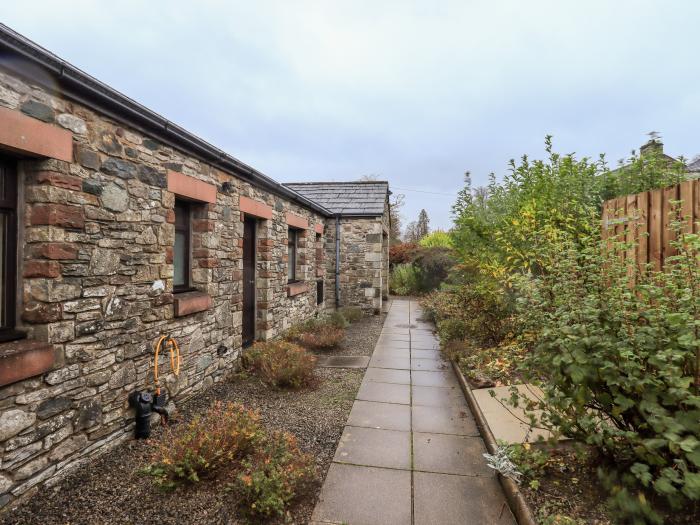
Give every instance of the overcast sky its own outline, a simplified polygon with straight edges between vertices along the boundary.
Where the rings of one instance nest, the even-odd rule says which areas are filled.
[[[196,1],[48,1],[2,1],[0,20],[73,64],[279,181],[352,180],[371,173],[389,181],[394,192],[406,194],[405,221],[414,220],[422,207],[428,211],[432,227],[449,228],[452,199],[461,186],[465,169],[471,171],[475,185],[485,184],[489,173],[504,174],[509,159],[526,153],[541,156],[544,135],[552,133],[558,150],[592,156],[604,152],[613,163],[646,140],[647,131],[660,131],[669,154],[691,156],[700,153],[700,71],[698,67],[700,2],[688,1],[421,1]]]

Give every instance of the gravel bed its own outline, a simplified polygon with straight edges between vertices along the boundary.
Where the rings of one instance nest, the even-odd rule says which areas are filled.
[[[386,315],[382,314],[364,317],[351,324],[346,330],[346,334],[342,342],[333,349],[316,351],[315,353],[319,355],[340,355],[371,356],[381,331]]]
[[[148,463],[151,447],[148,442],[130,440],[78,469],[54,487],[42,491],[17,509],[0,515],[0,524],[44,525],[61,524],[215,524],[230,524],[245,523],[236,513],[230,497],[224,490],[224,482],[212,480],[166,493],[157,489],[148,477],[137,472]],[[213,386],[201,395],[182,404],[177,420],[186,421],[209,406],[214,400],[235,401],[260,411],[263,422],[267,427],[289,431],[297,436],[301,448],[314,456],[322,478],[328,469],[365,370],[333,369],[316,369],[320,381],[315,389],[296,391],[278,391],[269,389],[256,378],[238,374]],[[349,328],[345,352],[350,350],[371,353],[381,328],[382,319],[376,316],[356,323]],[[308,523],[323,480],[319,479],[313,494],[298,503],[291,511],[288,523]],[[161,430],[155,429],[154,438],[160,438]]]

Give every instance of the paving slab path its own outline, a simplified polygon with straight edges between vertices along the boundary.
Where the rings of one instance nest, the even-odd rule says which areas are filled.
[[[418,302],[406,299],[393,299],[390,304],[387,317],[327,475],[311,522],[354,525],[492,525],[515,525],[514,520],[493,470],[488,468],[482,455],[486,450],[452,369],[441,356],[432,324],[423,320]]]

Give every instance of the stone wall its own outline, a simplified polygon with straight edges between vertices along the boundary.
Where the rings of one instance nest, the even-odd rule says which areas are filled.
[[[387,290],[388,262],[388,246],[383,238],[388,234],[388,213],[381,217],[340,218],[340,306],[350,305],[359,306],[367,313],[376,313],[381,310],[384,298],[388,296]],[[327,253],[335,249],[335,219],[327,219],[325,240]],[[327,262],[327,275],[331,276],[335,270],[335,256]],[[334,301],[335,291],[330,289],[327,298]]]
[[[36,369],[40,374],[0,385],[0,506],[32,493],[107,446],[132,436],[133,416],[126,399],[130,391],[151,387],[153,345],[161,333],[172,335],[180,344],[183,361],[179,377],[174,377],[164,359],[162,383],[177,403],[219,380],[234,366],[241,348],[242,302],[242,195],[271,211],[271,218],[258,220],[257,327],[259,338],[273,338],[292,323],[317,314],[315,279],[326,278],[326,290],[332,290],[333,272],[324,274],[321,264],[332,266],[332,253],[318,259],[316,233],[325,219],[307,208],[264,191],[76,103],[67,101],[0,71],[0,106],[23,118],[71,131],[74,150],[72,162],[49,158],[19,161],[20,203],[25,213],[20,222],[20,328],[29,334],[24,342],[0,344],[0,358],[17,359],[17,367],[31,365],[21,360],[30,345],[38,345],[31,352],[49,362]],[[377,272],[364,270],[367,261],[375,265],[381,223],[343,221],[344,243],[362,240],[362,251],[348,253],[344,263],[344,292],[349,300],[376,307]],[[194,205],[192,269],[197,301],[188,302],[172,293],[175,190],[200,201]],[[298,275],[309,284],[295,287],[293,297],[287,284],[287,233],[290,216],[308,224],[299,244]]]

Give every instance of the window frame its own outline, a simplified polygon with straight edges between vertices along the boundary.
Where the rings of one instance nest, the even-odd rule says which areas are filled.
[[[184,284],[175,285],[175,267],[177,256],[173,243],[173,293],[179,293],[188,292],[193,290],[192,283],[192,204],[188,201],[176,198],[174,207],[175,217],[175,239],[178,232],[184,233],[185,243],[185,266],[184,270],[185,280]],[[178,209],[183,210],[185,214],[184,223],[178,221]]]
[[[0,214],[6,215],[5,232],[5,246],[0,245],[0,258],[2,258],[2,268],[0,272],[0,278],[2,282],[2,290],[0,294],[0,300],[2,304],[2,315],[0,315],[0,342],[10,341],[25,338],[26,333],[17,329],[18,252],[18,239],[19,233],[18,224],[19,202],[18,204],[19,185],[18,168],[16,159],[2,155],[0,159],[0,168],[3,172],[0,177],[0,184],[4,184],[5,191],[0,193]]]
[[[298,230],[290,227],[288,230],[288,240],[287,244],[288,250],[288,269],[287,273],[288,281],[287,279],[288,284],[299,282],[297,275],[298,244]],[[289,256],[290,248],[292,256]]]

